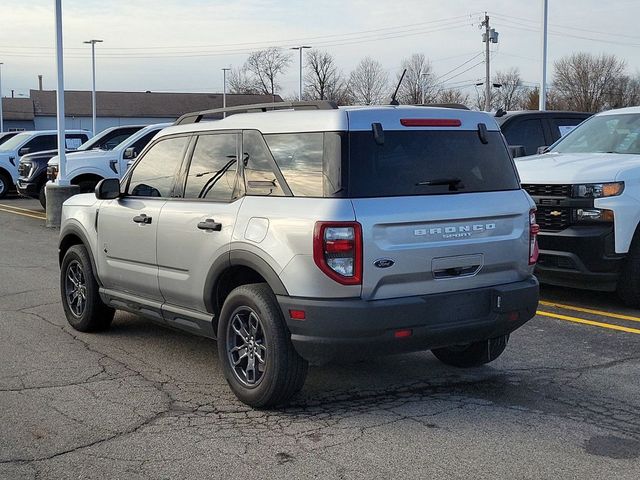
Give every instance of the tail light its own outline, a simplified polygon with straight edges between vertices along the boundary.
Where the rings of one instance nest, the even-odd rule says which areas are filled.
[[[356,222],[317,222],[315,225],[313,247],[313,254],[316,265],[330,278],[343,285],[356,285],[362,283],[362,232],[361,225]]]
[[[539,226],[536,222],[536,209],[531,209],[529,216],[529,230],[530,234],[529,243],[529,265],[533,265],[537,262],[539,254],[539,249],[537,240],[537,236],[540,230]]]

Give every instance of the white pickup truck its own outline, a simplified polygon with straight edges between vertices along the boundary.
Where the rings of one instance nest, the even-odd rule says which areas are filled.
[[[524,189],[532,196],[537,206],[537,221],[540,227],[539,244],[541,250],[535,273],[542,283],[617,292],[626,304],[640,308],[640,162],[640,106],[603,112],[588,119],[550,147],[547,153],[515,159]]]
[[[168,123],[148,125],[129,137],[111,150],[91,150],[71,153],[66,155],[67,161],[67,179],[73,184],[79,185],[82,193],[92,192],[99,181],[105,178],[122,178],[129,165],[159,131],[172,124]],[[57,177],[59,162],[59,157],[55,156],[48,161],[47,176],[49,180],[53,180]]]
[[[18,180],[18,165],[22,156],[28,154],[57,148],[57,131],[53,130],[45,131],[28,131],[17,134],[5,142],[0,147],[0,198],[3,198]],[[66,149],[73,149],[77,148],[88,140],[92,136],[91,132],[84,130],[66,130],[65,135]]]

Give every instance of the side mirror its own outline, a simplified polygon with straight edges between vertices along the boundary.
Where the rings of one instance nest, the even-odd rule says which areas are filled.
[[[522,145],[508,145],[508,148],[512,158],[516,158],[526,156],[526,151],[524,146]]]
[[[95,195],[97,199],[104,200],[117,199],[120,195],[120,183],[118,179],[114,178],[108,178],[100,181],[96,186],[95,191]]]
[[[547,146],[539,146],[536,153],[539,154],[543,154],[548,152],[549,147]]]
[[[26,147],[22,147],[24,148],[19,149],[18,154],[20,156],[22,156],[28,154],[30,152],[30,148]]]
[[[136,147],[130,147],[126,149],[125,150],[123,156],[124,160],[131,160],[136,158],[137,156],[137,152],[135,148]]]

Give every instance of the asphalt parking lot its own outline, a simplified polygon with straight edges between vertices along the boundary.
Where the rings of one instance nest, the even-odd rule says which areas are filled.
[[[311,368],[305,387],[286,410],[254,411],[234,399],[219,370],[215,342],[162,328],[136,316],[119,312],[109,332],[83,335],[67,327],[58,293],[57,230],[46,229],[38,202],[14,197],[0,201],[0,479],[117,478],[135,479],[204,478],[593,478],[640,479],[640,312],[623,307],[613,295],[543,287],[540,314],[513,335],[506,352],[491,365],[466,371],[443,366],[429,352],[382,358],[359,363]]]

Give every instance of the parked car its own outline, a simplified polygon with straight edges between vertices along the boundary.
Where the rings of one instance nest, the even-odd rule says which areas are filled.
[[[548,153],[520,159],[516,162],[524,187],[532,196],[537,204],[541,254],[536,273],[542,283],[617,292],[628,305],[640,306],[640,199],[640,106],[604,112],[591,117],[551,147]]]
[[[158,132],[171,124],[167,123],[149,125],[140,129],[135,134],[131,135],[110,150],[91,150],[71,153],[67,157],[67,178],[72,184],[79,185],[82,193],[92,192],[99,181],[105,178],[122,178],[129,165]],[[47,170],[47,178],[54,181],[58,175],[59,157],[54,156],[49,160]]]
[[[257,408],[283,403],[304,386],[308,362],[318,363],[388,353],[430,349],[444,363],[461,367],[478,366],[496,359],[505,349],[510,334],[536,314],[539,286],[532,273],[537,254],[534,204],[519,183],[515,167],[495,120],[485,113],[460,110],[401,106],[332,108],[332,103],[301,103],[230,108],[222,121],[198,122],[210,112],[189,114],[158,134],[121,180],[107,178],[98,184],[94,195],[76,195],[64,203],[59,249],[61,294],[66,317],[75,330],[86,331],[108,328],[115,309],[129,310],[165,325],[218,339],[220,363],[231,389],[244,402]],[[286,109],[261,113],[237,113],[270,109]]]
[[[515,157],[522,156],[535,155],[541,150],[554,143],[593,114],[569,111],[511,111],[507,112],[500,110],[496,113],[496,119]]]
[[[12,138],[19,133],[22,133],[19,131],[13,131],[9,132],[0,132],[0,145],[1,145],[7,141],[11,138]]]
[[[38,199],[43,207],[46,208],[45,189],[45,185],[47,181],[47,165],[49,160],[58,154],[57,149],[24,155],[25,156],[21,157],[18,169],[19,178],[16,184],[17,189],[20,194],[29,197]],[[106,129],[83,144],[75,150],[66,150],[67,153],[93,150],[108,151],[112,149],[132,135],[144,127],[144,125],[128,125],[113,127]]]
[[[18,179],[18,165],[21,157],[27,154],[57,148],[57,132],[53,130],[49,131],[32,131],[19,133],[0,145],[0,198],[4,198],[10,189],[13,189]],[[70,149],[75,149],[85,142],[91,137],[91,133],[85,130],[67,130],[65,134],[66,147]]]

